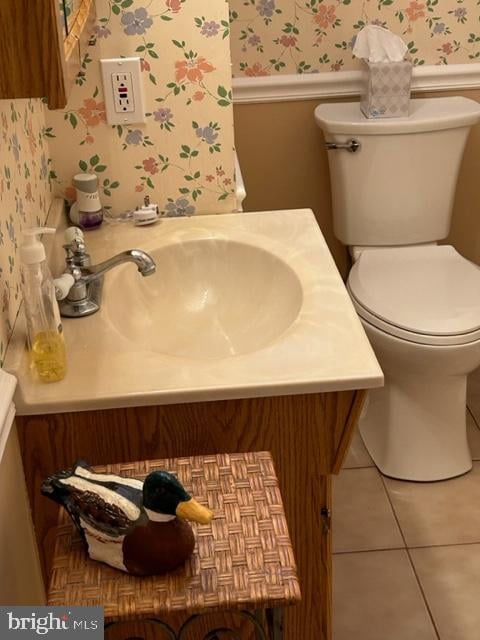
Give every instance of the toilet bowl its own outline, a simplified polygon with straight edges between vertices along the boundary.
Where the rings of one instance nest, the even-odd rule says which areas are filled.
[[[467,375],[480,364],[480,339],[472,343],[439,347],[410,342],[387,334],[361,319],[363,325],[382,367],[385,377],[385,386],[381,389],[370,392],[366,409],[360,423],[360,432],[367,448],[376,465],[383,474],[393,478],[415,481],[435,481],[459,476],[472,469],[472,460],[467,440],[466,423],[466,399]]]
[[[446,245],[363,251],[351,270],[347,285],[355,307],[384,371],[385,387],[371,392],[368,405],[360,422],[360,431],[367,447],[379,469],[390,477],[419,481],[439,480],[460,475],[470,470],[472,466],[466,431],[466,397],[467,375],[480,365],[480,270],[457,253],[453,247]]]
[[[370,455],[381,472],[394,478],[416,481],[434,481],[459,476],[473,467],[466,433],[466,397],[467,375],[480,365],[480,269],[460,255],[452,246],[436,244],[448,235],[459,168],[470,127],[480,120],[480,104],[464,98],[433,98],[426,100],[412,100],[411,117],[377,121],[365,119],[357,103],[321,105],[315,111],[316,120],[325,133],[329,157],[335,235],[349,247],[354,260],[347,284],[351,298],[385,375],[385,388],[371,391],[360,422],[360,431]]]

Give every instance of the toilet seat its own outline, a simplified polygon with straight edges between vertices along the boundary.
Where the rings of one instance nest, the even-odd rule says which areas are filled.
[[[348,279],[348,287],[355,307],[360,317],[384,332],[402,339],[423,344],[443,346],[467,344],[480,339],[480,269],[460,255],[451,245],[430,246],[398,247],[375,249],[365,249],[353,266]]]

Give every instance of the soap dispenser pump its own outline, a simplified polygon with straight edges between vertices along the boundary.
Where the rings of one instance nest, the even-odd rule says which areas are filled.
[[[22,268],[22,288],[27,330],[27,345],[30,356],[30,362],[31,370],[35,377],[44,382],[55,382],[63,379],[66,373],[66,352],[61,321],[55,294],[55,288],[53,278],[47,263],[45,249],[38,236],[44,233],[55,233],[56,229],[46,228],[32,228],[23,230],[24,239],[19,251]]]

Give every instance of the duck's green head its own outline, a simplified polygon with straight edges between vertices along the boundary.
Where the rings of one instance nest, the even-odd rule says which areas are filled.
[[[201,505],[187,493],[176,477],[172,474],[166,471],[154,471],[149,474],[144,481],[143,490],[143,506],[151,511],[161,514],[176,516],[189,520],[203,524],[207,524],[213,519],[213,513],[208,509]]]

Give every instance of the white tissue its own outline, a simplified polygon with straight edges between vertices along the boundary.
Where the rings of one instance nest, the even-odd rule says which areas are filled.
[[[358,33],[353,50],[353,54],[358,58],[364,59],[374,63],[391,62],[398,62],[403,61],[408,50],[407,46],[401,38],[385,28],[375,25],[367,25]]]

